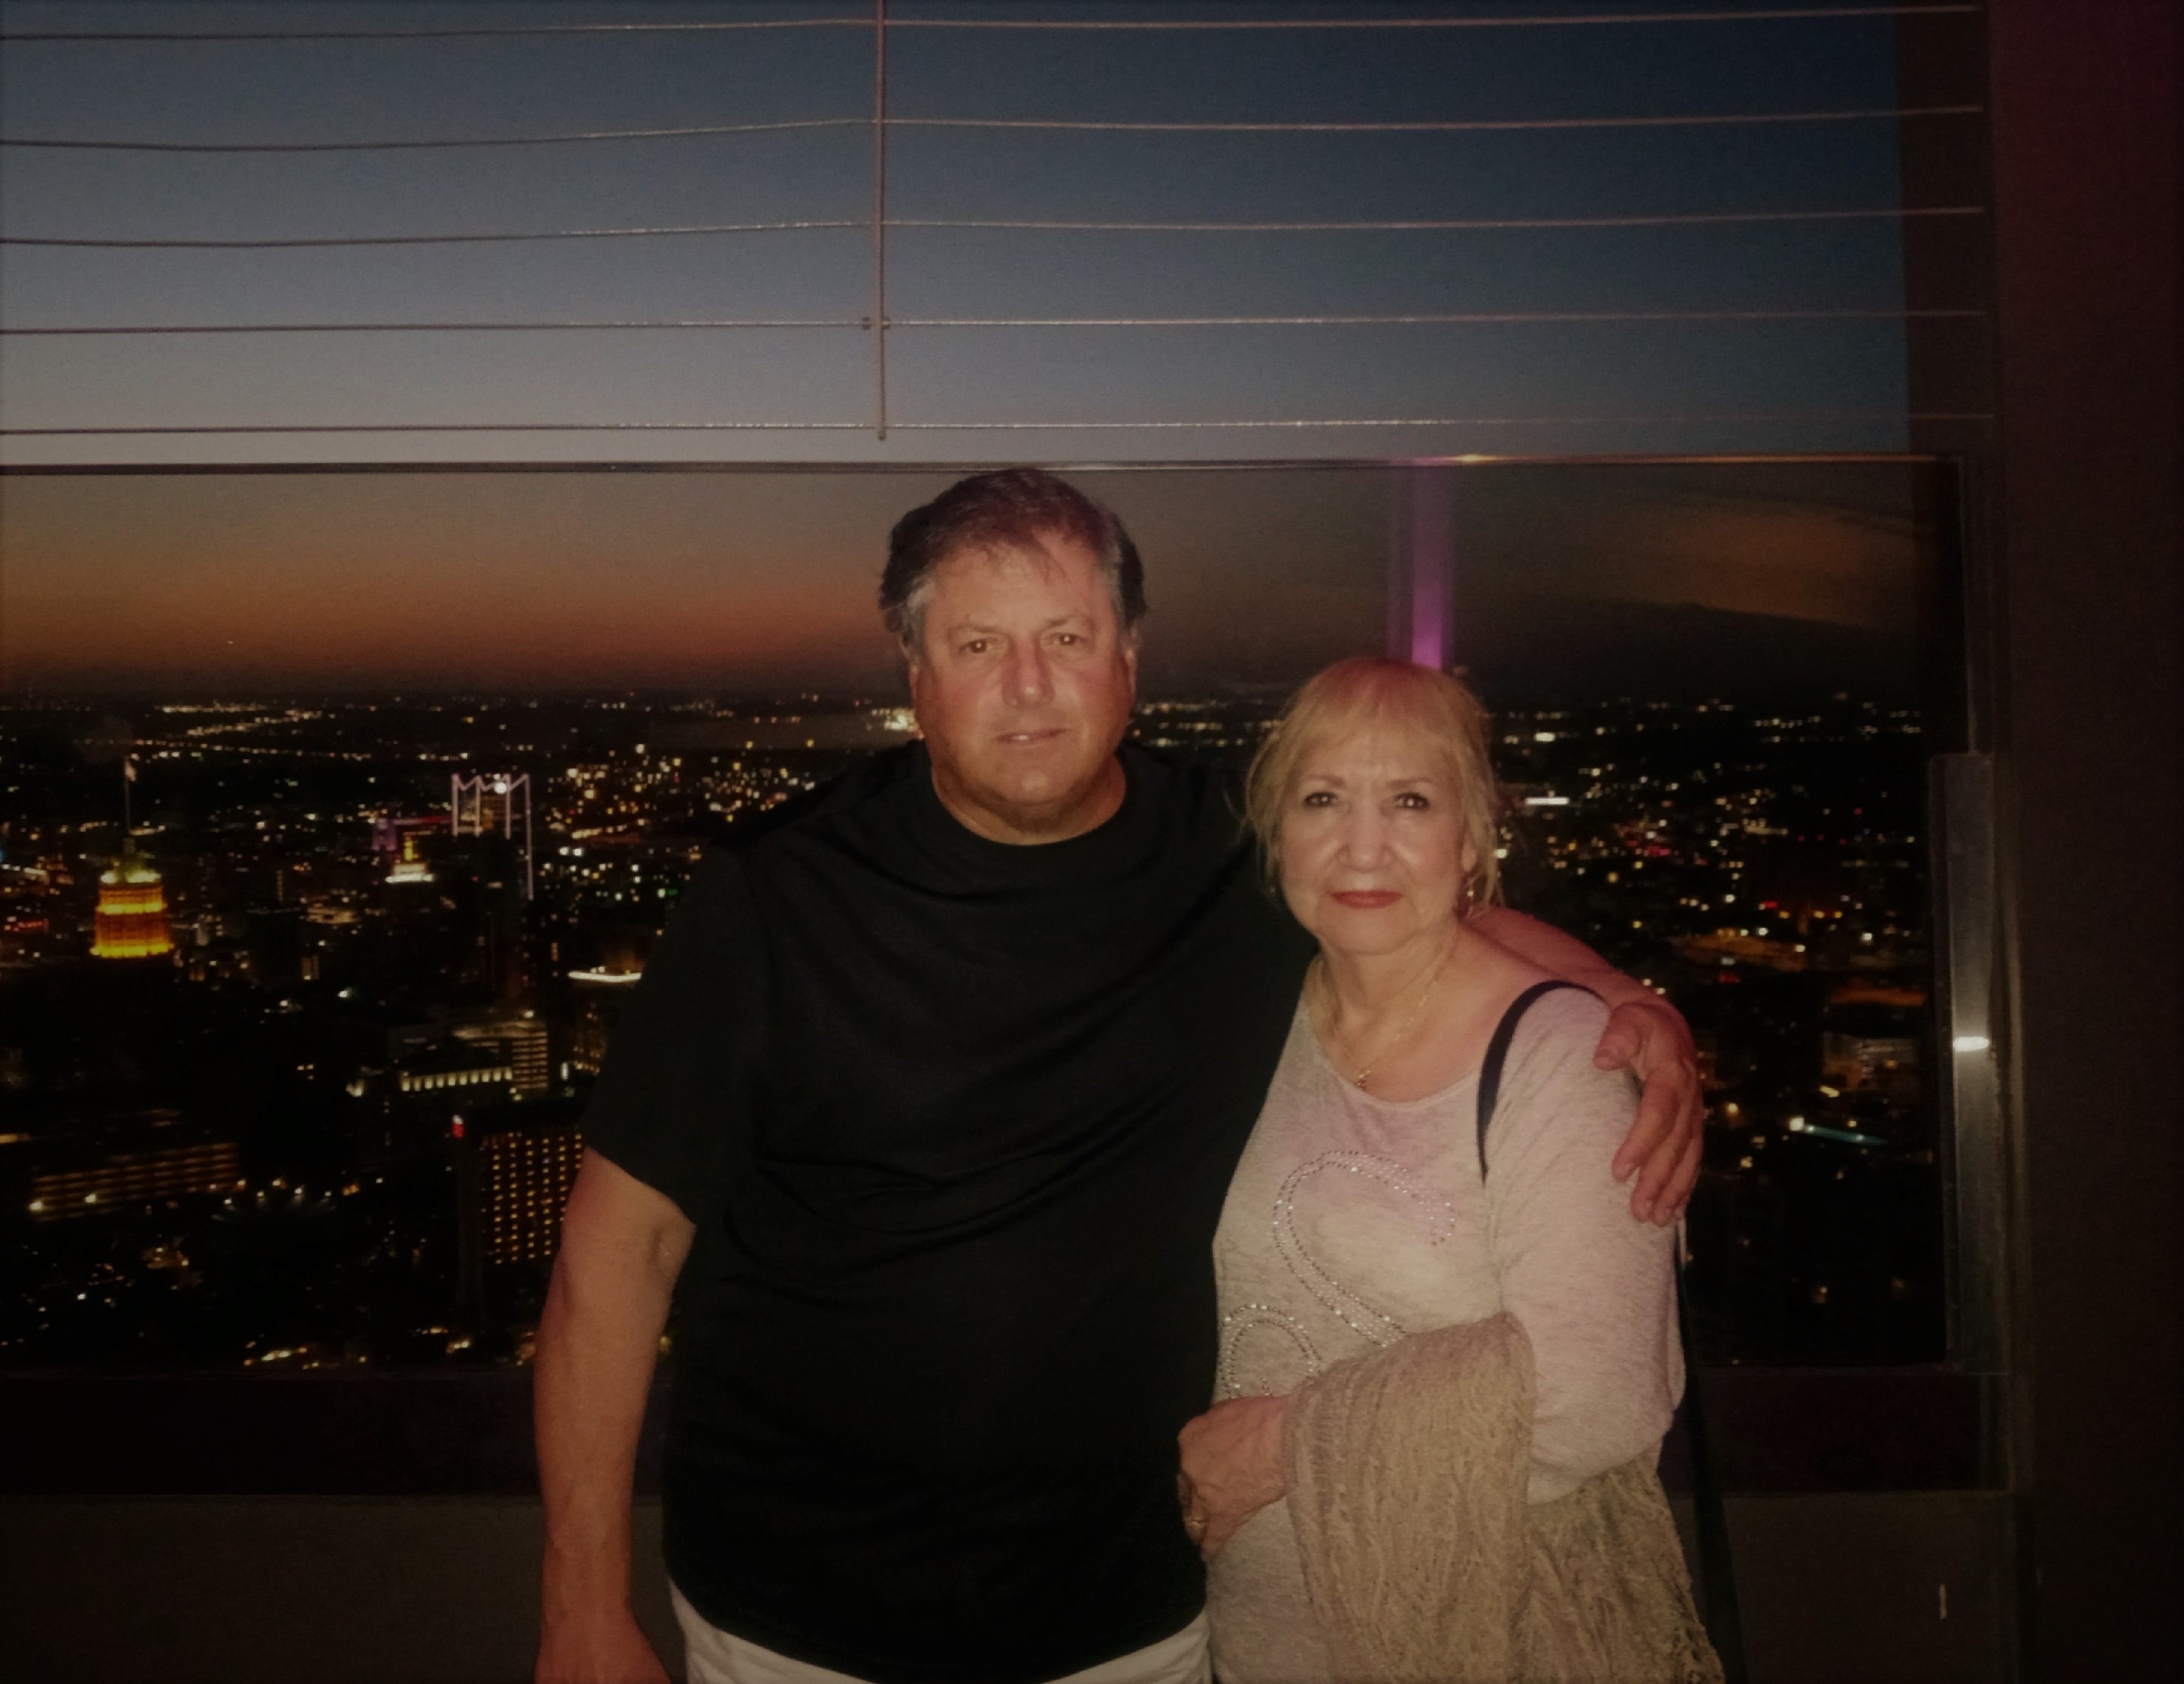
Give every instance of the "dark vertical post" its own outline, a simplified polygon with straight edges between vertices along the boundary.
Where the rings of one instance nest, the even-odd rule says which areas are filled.
[[[1997,860],[2015,952],[2013,1039],[2005,1070],[2022,1112],[2025,1284],[2017,1324],[2030,1369],[2029,1483],[2024,1503],[2027,1673],[2038,1681],[2148,1677],[2176,1644],[2178,1399],[2184,1392],[2184,1304],[2179,1304],[2184,1135],[2177,1127],[2180,915],[2179,649],[2184,647],[2180,554],[2180,176],[2177,88],[2184,81],[2184,15],[2170,0],[1991,0],[1987,5],[2001,410],[2000,638],[2006,678],[1999,727]]]

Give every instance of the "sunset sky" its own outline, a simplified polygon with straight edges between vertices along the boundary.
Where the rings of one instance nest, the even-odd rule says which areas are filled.
[[[8,688],[455,686],[893,688],[894,660],[872,603],[891,522],[946,481],[927,474],[704,473],[67,475],[11,480],[0,531],[8,560],[0,659]],[[1780,680],[1819,682],[1833,663],[1864,663],[1845,680],[1900,668],[1915,628],[1919,558],[1908,469],[1875,466],[1456,469],[1454,563],[1457,658],[1487,670],[1511,663],[1565,686],[1619,676],[1788,662]],[[1381,645],[1391,520],[1385,470],[1083,473],[1078,481],[1122,513],[1145,556],[1151,602],[1145,672],[1149,690],[1293,681],[1329,659]]]

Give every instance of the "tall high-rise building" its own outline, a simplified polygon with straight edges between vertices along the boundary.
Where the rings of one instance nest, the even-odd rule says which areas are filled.
[[[137,959],[169,954],[173,948],[161,875],[131,851],[99,876],[92,952],[96,957],[110,959]]]
[[[535,891],[532,818],[532,789],[529,774],[487,774],[467,777],[451,775],[451,831],[455,837],[498,836],[513,843],[520,866],[522,898],[532,899]]]
[[[559,1249],[564,1209],[581,1162],[582,1142],[578,1102],[551,1099],[497,1109],[476,1118],[456,1144],[458,1260],[463,1299],[473,1313],[490,1321],[497,1304],[504,1313],[512,1297],[519,1302],[526,1276],[536,1286]],[[494,1283],[516,1289],[511,1296]]]
[[[527,995],[531,987],[530,913],[534,886],[530,781],[527,773],[451,776],[451,853],[458,883],[454,898],[460,916],[468,919],[474,952],[471,975],[500,1001],[514,1002]]]

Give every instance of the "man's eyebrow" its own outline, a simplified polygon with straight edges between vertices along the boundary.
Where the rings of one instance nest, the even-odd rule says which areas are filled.
[[[967,633],[1006,635],[1006,628],[994,624],[972,620],[965,620],[950,624],[945,629],[945,635],[952,636]],[[1091,617],[1088,613],[1074,610],[1042,622],[1037,629],[1042,631],[1072,624],[1089,622]]]

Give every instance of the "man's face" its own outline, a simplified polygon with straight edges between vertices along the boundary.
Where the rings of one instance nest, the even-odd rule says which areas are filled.
[[[1058,841],[1100,824],[1118,805],[1123,781],[1116,755],[1134,700],[1135,649],[1117,623],[1112,600],[1092,550],[1075,540],[1055,536],[1039,548],[965,549],[948,556],[929,575],[920,646],[913,653],[909,673],[915,713],[931,754],[936,791],[958,820],[991,839],[1016,842]]]

